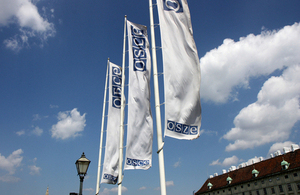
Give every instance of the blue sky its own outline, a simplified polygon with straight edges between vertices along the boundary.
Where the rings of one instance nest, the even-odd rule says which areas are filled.
[[[84,151],[87,158],[92,161],[84,182],[84,194],[95,194],[100,130],[106,66],[108,56],[113,63],[121,65],[122,59],[124,14],[133,22],[149,26],[149,16],[148,1],[111,1],[91,0],[87,1],[11,0],[0,0],[0,139],[0,188],[3,194],[9,195],[16,194],[33,195],[44,194],[49,185],[49,194],[67,194],[71,192],[78,192],[79,182],[74,163]],[[166,137],[164,146],[167,192],[174,195],[191,194],[194,190],[198,190],[209,176],[217,172],[221,174],[222,170],[260,156],[266,158],[278,149],[293,144],[299,144],[300,112],[299,106],[300,84],[300,23],[299,0],[263,0],[245,1],[237,0],[189,0],[194,36],[198,50],[202,72],[201,91],[202,117],[201,135],[197,140],[184,141]],[[154,128],[153,159],[153,167],[146,171],[124,171],[123,194],[160,195],[156,135]],[[117,194],[115,185],[101,184],[101,195]],[[158,50],[158,70],[162,72],[161,50]],[[156,27],[156,44],[160,47],[159,27]],[[160,76],[161,103],[163,101],[163,80]],[[154,6],[154,21],[158,23],[157,10]],[[152,111],[154,115],[153,86],[152,87]]]

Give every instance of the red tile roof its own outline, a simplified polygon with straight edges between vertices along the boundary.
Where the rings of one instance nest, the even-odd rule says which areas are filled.
[[[240,168],[236,170],[208,179],[206,181],[203,185],[196,193],[196,195],[204,192],[226,187],[228,185],[226,180],[228,176],[232,178],[231,186],[233,185],[242,183],[247,182],[254,179],[252,175],[252,170],[255,168],[259,173],[257,177],[255,179],[266,177],[266,176],[278,173],[282,171],[281,163],[283,159],[289,163],[290,163],[288,170],[294,169],[300,167],[300,149],[299,149],[292,152],[291,152],[259,162],[248,166],[243,168]],[[209,190],[208,189],[207,185],[209,182],[213,185],[211,189]]]

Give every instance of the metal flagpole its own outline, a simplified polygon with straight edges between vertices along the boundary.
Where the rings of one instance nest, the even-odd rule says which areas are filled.
[[[99,156],[98,165],[97,178],[96,191],[96,195],[98,195],[100,188],[100,172],[101,166],[102,152],[103,140],[104,122],[105,115],[106,103],[107,85],[108,76],[109,64],[109,59],[108,57],[107,66],[106,76],[105,85],[104,97],[103,104],[102,120],[101,125],[100,139]]]
[[[166,195],[166,191],[165,172],[164,162],[163,145],[162,137],[161,118],[160,104],[159,95],[158,77],[157,70],[157,61],[156,52],[155,35],[154,28],[153,13],[153,9],[152,0],[149,0],[150,21],[151,35],[152,54],[153,72],[155,103],[156,117],[156,121],[157,135],[158,149],[159,165],[160,181],[161,195]]]
[[[122,193],[122,185],[123,175],[122,171],[123,155],[123,150],[124,132],[124,118],[125,102],[124,95],[125,77],[124,75],[125,71],[125,53],[126,33],[126,29],[127,17],[125,14],[124,28],[124,32],[123,49],[122,70],[122,78],[121,97],[121,112],[120,131],[120,136],[119,155],[119,162],[118,189],[118,195],[121,195]]]

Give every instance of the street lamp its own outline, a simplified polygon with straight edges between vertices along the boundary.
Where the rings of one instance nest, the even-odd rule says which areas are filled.
[[[75,164],[76,164],[77,171],[80,178],[80,182],[79,195],[82,195],[82,189],[84,177],[86,175],[89,165],[91,161],[86,158],[84,152],[83,152],[80,159],[77,160]]]

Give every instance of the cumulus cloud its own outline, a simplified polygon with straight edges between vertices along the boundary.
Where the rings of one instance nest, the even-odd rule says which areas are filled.
[[[146,190],[146,188],[147,187],[143,186],[138,189],[140,190]]]
[[[211,161],[213,162],[209,164],[210,166],[221,165],[222,165],[222,164],[218,158],[217,160],[213,161]]]
[[[88,194],[94,194],[92,195],[96,194],[94,193],[94,189],[92,188],[86,188],[82,190],[90,193]]]
[[[166,181],[166,187],[173,186],[174,186],[174,182],[172,181]],[[157,190],[157,191],[162,189],[159,187],[158,187],[153,190]]]
[[[23,0],[0,0],[0,26],[7,26],[10,24],[17,24],[19,28],[20,33],[14,36],[3,41],[7,48],[12,49],[10,50],[18,51],[24,47],[28,45],[28,40],[31,38],[38,38],[41,42],[41,47],[43,43],[47,38],[55,35],[55,29],[53,23],[48,22],[47,18],[44,18],[39,14],[37,6],[33,3],[37,3],[39,1]]]
[[[111,191],[113,193],[119,192],[118,191],[118,187],[117,187],[110,189],[106,188],[105,187],[103,191],[98,194],[100,195],[109,195]],[[122,186],[122,190],[120,191],[125,192],[128,190],[128,189],[124,186]]]
[[[29,166],[28,166],[30,170],[30,175],[39,175],[40,173],[41,168],[36,166],[37,165],[31,165]]]
[[[174,163],[173,167],[176,168],[180,166],[181,164],[181,159],[180,157],[178,161]]]
[[[34,158],[33,161],[34,165],[32,165],[28,166],[29,170],[30,170],[29,174],[32,175],[39,175],[41,170],[41,168],[36,166],[36,164],[37,158]]]
[[[58,120],[57,124],[53,125],[51,130],[52,138],[61,139],[63,140],[66,139],[73,137],[73,138],[82,135],[79,133],[83,131],[85,126],[86,126],[85,121],[86,123],[85,115],[87,114],[80,115],[80,112],[76,110],[78,109],[74,107],[74,109],[70,111],[60,112],[58,114]]]
[[[20,136],[25,134],[25,130],[21,130],[15,133],[18,134],[16,135]]]
[[[41,116],[38,114],[34,114],[33,117],[33,121],[41,120]]]
[[[202,77],[201,80],[201,98],[206,101],[211,101],[217,103],[225,103],[231,100],[236,100],[238,92],[234,90],[242,87],[243,88],[249,88],[249,80],[252,78],[263,75],[268,75],[279,69],[281,70],[285,67],[294,65],[300,62],[300,23],[296,23],[293,25],[284,27],[284,28],[277,31],[264,31],[258,35],[251,34],[246,37],[243,37],[237,42],[231,39],[225,39],[222,45],[217,48],[210,51],[203,57],[200,60]]]
[[[19,180],[20,179],[13,176],[15,173],[18,167],[20,166],[23,159],[24,158],[20,155],[23,154],[23,150],[21,149],[19,149],[15,151],[6,158],[6,157],[1,155],[1,152],[0,155],[0,169],[5,170],[3,171],[9,172],[5,175],[1,175],[0,177],[0,181],[7,182],[15,182]]]
[[[283,149],[283,147],[291,147],[292,144],[296,144],[295,143],[290,141],[285,141],[287,142],[282,142],[274,143],[270,148],[268,154],[268,156],[273,153],[277,151],[278,150],[282,151]]]
[[[43,132],[43,129],[42,129],[37,126],[30,132],[33,134],[37,136],[41,136]]]
[[[166,181],[166,185],[167,187],[170,186],[174,186],[174,182],[172,181]]]
[[[49,107],[52,108],[59,108],[59,106],[58,105],[54,105],[50,104]]]
[[[230,144],[226,147],[226,151],[231,151],[239,149],[253,148],[265,144],[273,142],[284,141],[289,138],[292,128],[296,122],[300,120],[300,106],[299,102],[300,92],[300,65],[295,65],[287,68],[282,75],[277,77],[273,76],[266,81],[257,96],[257,101],[254,103],[249,105],[241,110],[239,114],[235,117],[234,122],[235,127],[225,134],[223,138],[235,142]]]
[[[224,166],[228,166],[232,165],[237,164],[239,160],[237,156],[236,158],[235,154],[234,156],[226,158],[225,158],[223,162],[220,162],[219,159],[214,161],[208,165],[212,166],[219,165]]]

